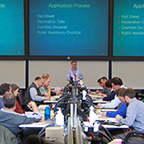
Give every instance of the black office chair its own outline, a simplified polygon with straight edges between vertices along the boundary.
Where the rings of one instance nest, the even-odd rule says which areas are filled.
[[[142,132],[130,131],[126,136],[123,143],[126,144],[128,144],[128,140],[132,135],[137,136],[135,135],[139,134],[144,136],[144,133]],[[144,143],[144,142],[143,141],[143,143]]]

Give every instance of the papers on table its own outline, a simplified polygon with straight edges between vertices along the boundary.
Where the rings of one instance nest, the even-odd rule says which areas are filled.
[[[104,112],[107,111],[105,112],[109,111],[113,112],[118,111],[116,109],[112,109],[108,108],[109,109],[101,109],[101,112]]]
[[[106,101],[100,100],[96,100],[92,102],[95,104],[100,103],[104,104],[108,102]]]
[[[40,122],[36,122],[31,124],[22,124],[18,126],[22,128],[23,128],[27,127],[25,128],[43,128],[52,124],[52,121],[47,120],[47,121]]]
[[[99,115],[98,114],[98,119],[96,120],[101,121],[106,121],[113,122],[117,122],[115,118],[111,118]]]
[[[90,97],[91,95],[92,100],[94,98],[101,99],[103,97],[95,94],[89,94]]]

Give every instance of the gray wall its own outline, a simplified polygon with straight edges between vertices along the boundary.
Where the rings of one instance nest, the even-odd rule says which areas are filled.
[[[30,75],[29,83],[31,83],[34,79],[36,76],[41,75],[44,73],[49,73],[51,78],[51,86],[54,87],[63,87],[68,83],[66,79],[67,72],[71,67],[71,62],[69,61],[30,61],[29,67],[29,77]],[[84,76],[84,80],[83,78],[84,84],[88,87],[98,87],[98,85],[96,82],[96,80],[100,77],[104,75],[108,77],[108,62],[97,62],[91,61],[93,62],[81,61],[77,61],[77,66],[82,72]]]
[[[70,61],[29,61],[29,84],[33,81],[36,76],[40,76],[44,73],[49,73],[51,77],[51,86],[54,87],[63,87],[68,83],[66,79],[66,76],[67,72],[71,67]],[[144,62],[133,62],[121,61],[123,62],[118,61],[114,61],[113,63],[112,61],[112,77],[117,76],[121,77],[124,82],[124,86],[131,87],[137,89],[143,89],[144,87],[144,76],[143,78],[144,70]],[[21,87],[21,88],[25,88],[26,76],[26,68],[25,61],[5,61],[1,60],[0,63],[0,84],[4,82],[11,83],[15,83]],[[84,76],[84,80],[83,78],[84,83],[87,87],[94,88],[100,88],[98,84],[96,82],[98,78],[102,76],[107,76],[108,78],[108,72],[109,70],[108,65],[108,61],[78,61],[78,68],[80,68]]]
[[[11,83],[9,84],[13,83],[17,84],[19,87],[24,88],[25,86],[25,61],[14,61],[10,60],[12,61],[0,61],[0,84],[7,82],[5,83]]]

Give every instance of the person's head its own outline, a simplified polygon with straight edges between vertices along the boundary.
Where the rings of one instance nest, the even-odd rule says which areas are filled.
[[[72,68],[75,69],[76,69],[77,65],[77,61],[75,60],[74,59],[71,63]]]
[[[111,82],[113,90],[116,91],[119,89],[120,89],[120,88],[123,84],[122,80],[118,77],[113,77],[115,78],[112,78]]]
[[[48,87],[51,81],[50,76],[49,74],[43,74],[42,77],[44,80],[44,87]]]
[[[100,78],[97,80],[97,83],[100,85],[98,86],[105,87],[105,82],[106,84],[107,78],[104,76]]]
[[[12,92],[17,98],[18,93],[19,95],[19,90],[20,90],[19,86],[18,86],[15,84],[11,84]]]
[[[127,88],[124,93],[124,98],[126,103],[129,104],[132,99],[135,98],[135,91],[131,88]]]
[[[15,104],[16,98],[13,93],[6,93],[5,95],[4,93],[3,100],[3,107],[4,109],[8,109],[15,110]]]
[[[101,79],[100,77],[97,81],[97,82],[99,85],[99,86],[103,87],[102,82],[101,84]]]
[[[112,80],[107,80],[105,84],[105,86],[109,88],[110,90],[112,88],[111,81]]]
[[[120,101],[125,102],[124,95],[124,93],[126,89],[125,88],[121,88],[117,90],[117,95],[120,100]]]
[[[0,85],[0,95],[3,95],[7,93],[11,93],[11,88],[10,84],[6,83],[4,83]]]
[[[100,78],[101,83],[103,87],[104,87],[107,80],[108,79],[104,76]]]
[[[44,80],[41,76],[37,76],[35,79],[35,83],[40,87],[42,87],[44,84]]]

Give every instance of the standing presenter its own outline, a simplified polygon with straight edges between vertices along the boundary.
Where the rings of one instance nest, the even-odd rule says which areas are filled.
[[[84,78],[82,73],[80,69],[77,68],[77,61],[73,60],[71,63],[71,67],[72,65],[71,69],[67,72],[67,79],[70,83],[71,82],[76,80],[76,82],[78,82]]]

